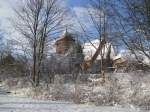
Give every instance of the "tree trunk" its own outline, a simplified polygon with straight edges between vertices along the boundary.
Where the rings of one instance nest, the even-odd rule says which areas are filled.
[[[32,78],[34,84],[36,80],[36,78],[35,80],[36,74],[36,48],[34,44],[34,49],[33,53],[34,51],[33,56],[33,69]]]

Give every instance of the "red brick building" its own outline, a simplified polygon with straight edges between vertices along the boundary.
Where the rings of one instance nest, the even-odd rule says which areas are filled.
[[[66,32],[64,35],[57,40],[56,41],[55,46],[56,44],[56,53],[59,54],[65,54],[68,49],[71,48],[72,44],[73,46],[75,42],[75,40],[70,33]]]

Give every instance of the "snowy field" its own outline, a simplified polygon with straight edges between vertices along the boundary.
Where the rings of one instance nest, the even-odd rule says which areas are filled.
[[[147,111],[143,111],[135,108],[131,106],[132,107],[126,108],[122,108],[118,106],[112,107],[108,106],[102,107],[104,106],[97,106],[87,105],[79,105],[71,103],[63,102],[59,102],[45,101],[35,100],[27,98],[19,98],[7,95],[0,95],[0,112],[149,112]]]
[[[59,101],[54,101],[36,100],[31,98],[23,97],[18,97],[11,95],[13,94],[8,94],[6,90],[5,91],[5,87],[1,86],[0,87],[0,112],[150,112],[150,110],[147,110],[136,107],[132,105],[121,106],[116,104],[117,105],[111,106],[96,106],[90,103],[82,104],[75,104],[71,102]],[[125,80],[126,78],[121,79],[121,77],[120,76],[121,83],[124,83],[123,79]],[[118,75],[117,77],[119,77]],[[100,86],[99,84],[98,86]],[[127,96],[126,94],[125,96]]]

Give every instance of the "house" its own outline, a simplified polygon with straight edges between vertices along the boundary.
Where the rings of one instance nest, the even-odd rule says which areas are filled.
[[[78,45],[77,42],[74,37],[70,33],[66,32],[61,37],[57,39],[55,43],[56,49],[56,54],[60,55],[71,56],[72,60],[74,55],[76,57],[73,61],[78,64],[75,65],[80,66],[81,63],[81,68],[90,69],[96,69],[93,71],[95,71],[99,72],[101,64],[103,65],[102,67],[109,69],[113,70],[114,68],[123,63],[122,57],[119,56],[115,54],[115,51],[112,44],[104,41],[104,45],[101,46],[102,43],[99,39],[96,39],[86,43],[77,49],[76,45]],[[81,54],[79,55],[77,57],[77,54]],[[97,55],[96,52],[99,53]],[[99,48],[99,52],[97,52],[98,51]],[[80,57],[81,59],[81,60],[79,59]],[[100,46],[102,47],[101,49]],[[68,58],[70,58],[69,56]]]
[[[112,44],[104,40],[104,42],[101,41],[103,40],[95,39],[85,43],[82,45],[76,41],[74,37],[71,33],[65,32],[62,36],[55,41],[55,52],[57,55],[61,55],[66,57],[64,58],[71,58],[71,59],[70,63],[74,63],[75,66],[79,66],[77,68],[80,66],[83,71],[89,71],[100,72],[101,68],[104,70],[111,71],[126,70],[131,68],[130,65],[134,64],[132,63],[136,64],[137,67],[134,69],[140,69],[147,68],[144,66],[149,66],[150,64],[150,63],[149,59],[142,54],[142,53],[137,51],[136,53],[140,59],[141,61],[141,63],[138,62],[137,61],[134,55],[130,52],[126,50],[126,52],[121,52],[118,54],[115,53],[115,50]],[[142,62],[145,65],[141,65]],[[79,46],[79,47],[76,46],[80,45]],[[145,67],[140,67],[143,66]],[[78,55],[79,54],[81,55]],[[73,67],[74,69],[74,66]]]

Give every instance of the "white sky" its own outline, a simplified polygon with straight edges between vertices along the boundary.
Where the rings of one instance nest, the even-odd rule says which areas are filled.
[[[0,20],[2,30],[4,27],[8,27],[8,21],[9,23],[8,19],[13,15],[13,11],[12,10],[10,5],[9,7],[9,0],[0,0]]]
[[[5,38],[6,39],[14,39],[19,40],[20,38],[19,34],[16,32],[12,25],[10,20],[15,16],[13,9],[14,8],[15,8],[20,4],[22,0],[0,0],[0,29],[1,29],[6,33]],[[92,24],[93,23],[89,22],[89,16],[86,8],[85,8],[81,6],[74,6],[76,7],[72,7],[71,12],[73,12],[77,15],[80,22],[84,25],[86,25],[86,28],[92,28]],[[67,25],[68,24],[72,23],[76,30],[81,30],[79,31],[83,30],[81,29],[79,24],[77,20],[75,19],[77,18],[68,17],[68,19],[65,19],[67,20],[63,22],[66,23],[67,21]],[[65,2],[63,2],[62,6],[66,6]]]
[[[18,3],[22,0],[0,0],[0,28],[3,32],[4,30],[5,36],[5,38],[8,39],[11,37],[14,38],[14,36],[18,36],[17,35],[14,29],[13,28],[13,27],[10,20],[13,18],[14,14],[13,8],[17,6],[16,4],[20,4]]]

